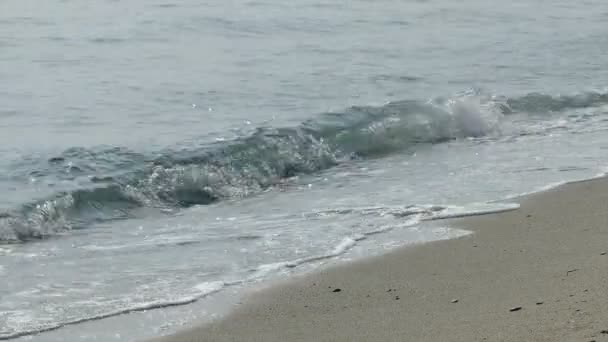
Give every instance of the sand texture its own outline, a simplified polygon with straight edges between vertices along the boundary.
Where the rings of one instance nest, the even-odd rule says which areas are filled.
[[[608,180],[600,179],[566,185],[559,188],[520,199],[521,209],[509,212],[449,221],[450,226],[472,230],[474,234],[458,239],[402,248],[385,255],[325,269],[313,274],[298,277],[251,294],[244,303],[223,319],[159,340],[168,342],[205,341],[425,341],[433,342],[450,341],[608,341],[608,217]]]

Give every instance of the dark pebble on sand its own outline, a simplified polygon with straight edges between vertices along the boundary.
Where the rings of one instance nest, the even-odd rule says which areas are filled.
[[[401,297],[397,296],[396,295],[395,300],[399,300],[400,298]]]
[[[516,307],[514,307],[509,310],[510,312],[514,312],[519,311],[523,308],[520,306]]]
[[[608,334],[608,330],[603,330],[599,333],[604,334]]]
[[[337,293],[337,292],[341,292],[342,290],[339,288],[334,289],[332,292]]]
[[[535,305],[541,305],[545,303],[541,301],[540,301],[535,303],[537,304]]]
[[[457,303],[460,301],[458,299],[454,299],[450,302],[453,303]]]

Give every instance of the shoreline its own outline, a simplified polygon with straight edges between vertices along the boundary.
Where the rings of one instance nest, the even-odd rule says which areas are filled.
[[[219,320],[154,340],[167,342],[188,341],[341,341],[364,340],[387,341],[405,340],[426,341],[463,341],[484,340],[517,341],[530,340],[539,341],[608,339],[601,322],[608,318],[608,298],[603,298],[603,287],[608,277],[600,271],[608,266],[608,245],[601,237],[608,236],[608,179],[598,178],[570,183],[512,200],[522,204],[518,210],[487,215],[446,220],[450,227],[469,230],[475,232],[464,237],[399,248],[386,254],[335,266],[275,283],[247,293],[245,303]]]

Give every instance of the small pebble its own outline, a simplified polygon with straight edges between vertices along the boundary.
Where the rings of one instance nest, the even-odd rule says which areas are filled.
[[[537,304],[535,305],[541,305],[545,303],[541,301],[540,301],[535,303]]]
[[[457,303],[460,301],[458,299],[455,299],[451,300],[451,303]]]
[[[514,307],[509,310],[510,312],[514,312],[519,311],[523,308],[520,306],[516,307]]]
[[[397,296],[396,295],[395,300],[399,300],[400,298],[401,297]]]
[[[334,293],[340,292],[343,291],[339,288],[337,288],[332,291]]]
[[[599,254],[601,255],[606,255],[607,253],[606,252],[602,252],[602,253]]]

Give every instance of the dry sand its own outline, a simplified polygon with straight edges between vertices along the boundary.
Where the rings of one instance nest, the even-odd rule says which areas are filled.
[[[602,179],[571,184],[520,199],[521,208],[515,211],[450,221],[450,225],[475,231],[465,238],[403,248],[385,255],[331,268],[262,290],[249,296],[245,303],[223,319],[161,340],[166,342],[215,341],[440,341],[608,341],[608,253],[608,188],[608,180]]]

